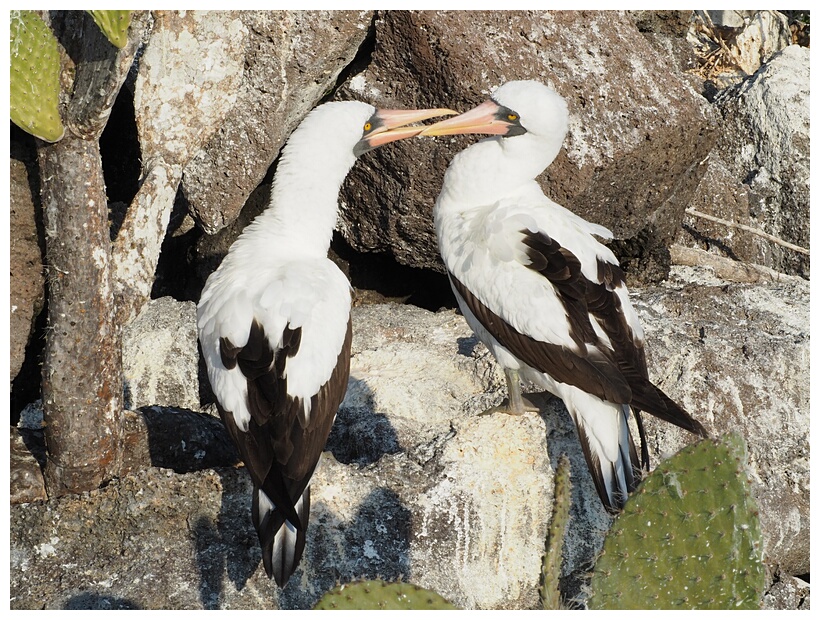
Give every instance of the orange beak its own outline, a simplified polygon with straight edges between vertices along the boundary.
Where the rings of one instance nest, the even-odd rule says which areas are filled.
[[[458,116],[435,123],[422,128],[418,135],[429,136],[435,136],[476,133],[507,136],[518,135],[526,131],[520,124],[517,114],[507,108],[501,106],[492,100],[489,100]]]
[[[458,114],[455,110],[443,108],[435,109],[417,109],[401,110],[379,109],[373,117],[373,129],[365,134],[362,139],[370,149],[378,147],[393,141],[416,136],[423,130],[425,126],[406,126],[438,116]]]

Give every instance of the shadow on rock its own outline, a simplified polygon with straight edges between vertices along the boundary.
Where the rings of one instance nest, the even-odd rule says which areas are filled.
[[[396,580],[410,573],[410,547],[411,513],[402,503],[397,494],[388,489],[376,488],[363,500],[354,518],[348,522],[340,522],[332,508],[319,501],[312,509],[315,518],[308,533],[308,542],[300,568],[279,596],[280,609],[311,609],[322,595],[338,583],[346,583],[359,579],[375,579]],[[303,588],[302,570],[308,573],[310,588]]]
[[[261,554],[256,533],[251,521],[251,501],[252,485],[244,469],[226,468],[218,470],[222,484],[222,500],[217,521],[213,522],[210,518],[200,517],[192,527],[199,578],[200,599],[204,609],[219,609],[222,595],[222,577],[226,574],[237,590],[242,590],[255,572],[261,562]]]
[[[268,580],[261,567],[261,553],[257,536],[251,520],[252,483],[244,468],[217,467],[222,489],[220,510],[215,522],[212,517],[198,517],[191,526],[199,575],[199,597],[204,609],[219,609],[224,602],[224,575],[239,592],[250,585],[271,592],[281,609],[310,609],[325,592],[335,585],[361,578],[397,579],[410,573],[410,546],[411,514],[394,491],[380,487],[375,488],[360,501],[353,498],[339,497],[339,506],[314,498],[306,547],[301,563],[285,588],[280,590]],[[377,461],[383,456],[401,451],[395,431],[385,416],[374,413],[369,389],[360,380],[358,397],[365,397],[358,404],[341,406],[326,448],[341,463],[365,466]],[[173,461],[179,466],[189,462],[190,439],[186,439],[186,454],[173,453]],[[359,507],[350,520],[338,516],[346,507],[343,502],[353,502]],[[166,435],[162,440],[164,447],[159,457],[167,461],[169,446],[179,443]],[[162,432],[171,415],[167,415],[154,428],[153,433]],[[221,421],[211,419],[221,427]]]
[[[100,594],[91,592],[87,592],[71,597],[66,603],[64,609],[69,610],[134,610],[141,609],[137,604],[129,600]]]
[[[239,455],[232,443],[224,426],[218,418],[203,413],[172,407],[151,406],[141,409],[147,432],[151,466],[172,469],[177,473],[186,473],[209,468],[233,465],[239,462]]]
[[[396,432],[388,418],[384,415],[376,412],[371,389],[367,385],[365,380],[351,379],[348,386],[348,394],[339,409],[325,448],[333,454],[337,461],[345,464],[368,465],[376,462],[384,455],[397,453],[401,450]]]
[[[472,357],[474,353],[474,349],[479,343],[478,337],[474,335],[469,337],[460,337],[457,339],[458,349],[458,354],[468,357]]]
[[[219,609],[219,601],[221,590],[220,582],[225,567],[226,559],[229,554],[225,548],[218,526],[214,526],[213,522],[208,518],[200,517],[194,525],[193,530],[196,558],[196,564],[199,569],[200,583],[199,588],[200,598],[203,608],[207,610]]]

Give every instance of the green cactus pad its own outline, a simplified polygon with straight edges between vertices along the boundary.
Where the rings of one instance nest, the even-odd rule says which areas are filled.
[[[314,609],[364,610],[457,609],[453,605],[436,593],[412,584],[397,582],[390,583],[380,580],[356,581],[355,582],[339,586],[329,591],[319,600]]]
[[[622,513],[616,518],[594,570],[588,607],[595,609],[759,609],[765,578],[762,559],[761,532],[757,505],[751,495],[745,442],[738,434],[731,434],[717,440],[706,439],[689,446],[658,466],[627,502]]]
[[[127,42],[127,33],[130,25],[131,11],[125,10],[89,10],[89,12],[98,26],[112,44],[121,49],[124,48]]]
[[[10,11],[10,116],[12,121],[22,129],[48,142],[55,142],[62,138],[65,130],[58,111],[58,99],[60,87],[60,63],[57,39],[35,10]]]
[[[552,610],[561,609],[561,599],[559,587],[561,572],[563,541],[569,516],[571,497],[570,469],[569,460],[566,455],[562,455],[556,468],[553,512],[546,541],[546,549],[542,563],[542,571],[539,595],[543,609]]]

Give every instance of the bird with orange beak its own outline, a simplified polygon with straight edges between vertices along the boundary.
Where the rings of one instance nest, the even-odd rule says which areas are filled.
[[[559,153],[568,129],[569,112],[565,100],[551,88],[534,81],[514,81],[499,87],[489,100],[464,114],[429,125],[418,135],[433,136],[474,133],[491,135],[456,155],[448,168],[433,212],[439,246],[457,302],[468,323],[505,371],[509,399],[494,410],[515,414],[538,410],[522,396],[521,379],[527,380],[561,398],[572,417],[598,495],[607,511],[617,512],[650,464],[641,414],[642,410],[700,436],[707,436],[704,427],[649,380],[644,349],[644,331],[630,301],[623,271],[611,250],[595,238],[612,239],[610,230],[584,219],[549,199],[535,180]],[[628,424],[634,414],[641,440],[641,455],[639,459]]]
[[[423,128],[407,125],[455,111],[443,109],[417,110],[379,110],[363,102],[329,102],[314,109],[292,134],[281,153],[267,209],[246,227],[204,286],[197,309],[199,339],[220,414],[253,482],[252,519],[259,538],[265,572],[284,588],[303,556],[310,513],[310,481],[347,388],[351,349],[350,286],[344,274],[326,257],[337,217],[339,188],[358,157],[374,148],[418,134]]]

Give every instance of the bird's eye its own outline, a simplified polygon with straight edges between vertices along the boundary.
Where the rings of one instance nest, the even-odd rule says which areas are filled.
[[[364,125],[363,130],[366,132],[371,130],[372,126],[373,125],[369,122],[366,122]]]
[[[507,115],[507,119],[510,121],[514,121],[518,119],[518,115],[513,113],[511,113]]]

